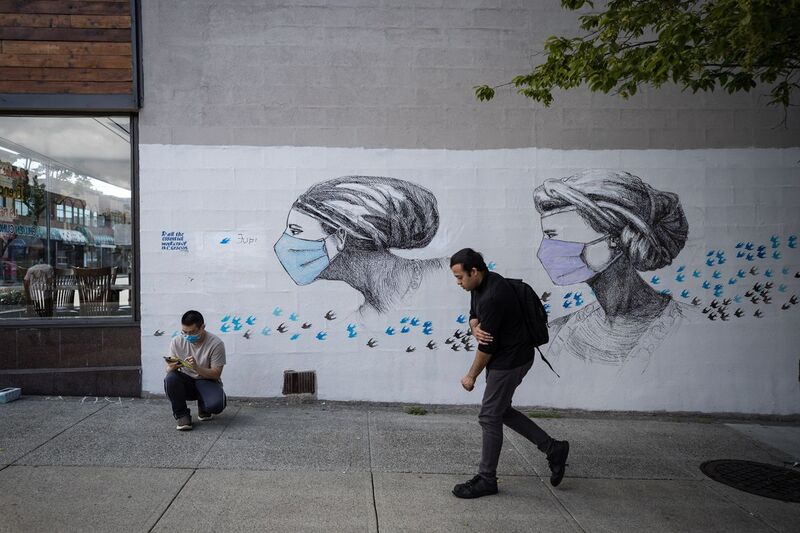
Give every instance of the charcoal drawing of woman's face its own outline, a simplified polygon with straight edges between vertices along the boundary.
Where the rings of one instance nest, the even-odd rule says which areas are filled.
[[[588,280],[604,270],[620,256],[610,235],[601,233],[592,228],[584,218],[573,208],[566,208],[542,215],[541,222],[543,237],[538,256],[553,281],[558,285],[567,285]]]
[[[332,262],[343,251],[346,236],[343,229],[329,235],[319,220],[293,208],[288,215],[286,229],[274,246],[274,250],[279,261],[291,278],[299,285],[306,285],[313,282],[322,276]]]

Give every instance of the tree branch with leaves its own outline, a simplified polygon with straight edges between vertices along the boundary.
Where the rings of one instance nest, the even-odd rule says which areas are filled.
[[[769,104],[783,106],[784,110],[794,104],[792,99],[800,87],[800,0],[609,0],[602,11],[581,14],[579,24],[585,35],[577,37],[552,36],[545,41],[543,54],[546,59],[529,73],[516,76],[510,82],[496,86],[482,85],[474,87],[476,97],[482,101],[493,99],[498,87],[513,85],[519,93],[547,106],[553,102],[553,90],[570,89],[584,85],[594,92],[613,93],[625,98],[635,95],[642,86],[659,87],[666,83],[673,83],[693,92],[713,90],[718,87],[730,93],[749,91],[761,84],[769,88]],[[592,0],[561,0],[561,6],[569,10],[594,9]]]

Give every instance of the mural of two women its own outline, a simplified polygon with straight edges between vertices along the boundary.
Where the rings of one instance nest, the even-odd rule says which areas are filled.
[[[540,215],[543,236],[537,256],[555,285],[588,284],[597,300],[575,312],[551,322],[550,356],[565,353],[589,362],[621,365],[632,357],[648,357],[669,332],[678,327],[686,314],[681,304],[651,288],[637,273],[667,267],[683,248],[688,234],[688,224],[677,195],[657,190],[630,173],[607,171],[587,171],[565,178],[548,180],[534,190],[534,204]],[[436,197],[425,188],[401,179],[365,176],[345,176],[315,184],[298,198],[289,212],[285,231],[273,248],[279,260],[293,281],[301,286],[319,279],[343,281],[363,295],[362,310],[386,314],[417,291],[425,276],[445,266],[447,258],[409,259],[393,254],[391,250],[423,248],[430,243],[440,226]]]

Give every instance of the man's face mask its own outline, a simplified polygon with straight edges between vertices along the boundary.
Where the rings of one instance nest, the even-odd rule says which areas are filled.
[[[307,285],[314,281],[325,269],[331,263],[326,247],[326,238],[315,240],[300,239],[285,232],[274,246],[275,253],[283,267],[297,285]]]
[[[195,334],[189,334],[182,332],[181,331],[181,335],[185,338],[187,342],[193,344],[197,343],[200,339],[202,332],[199,332]]]
[[[554,284],[564,286],[584,282],[607,269],[614,261],[620,257],[621,253],[618,253],[604,264],[600,266],[591,265],[587,264],[586,255],[588,248],[608,239],[610,236],[604,236],[588,243],[574,242],[552,239],[543,239],[538,251],[537,256]]]

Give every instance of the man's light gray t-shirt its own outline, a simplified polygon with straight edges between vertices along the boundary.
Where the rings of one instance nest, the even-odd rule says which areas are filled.
[[[170,349],[170,355],[179,357],[185,359],[190,356],[193,356],[197,365],[204,368],[209,368],[223,367],[226,363],[226,355],[223,341],[215,335],[206,331],[205,336],[202,343],[191,344],[181,335],[174,337],[171,342]],[[200,379],[200,377],[195,371],[180,366],[178,370],[196,379]]]

